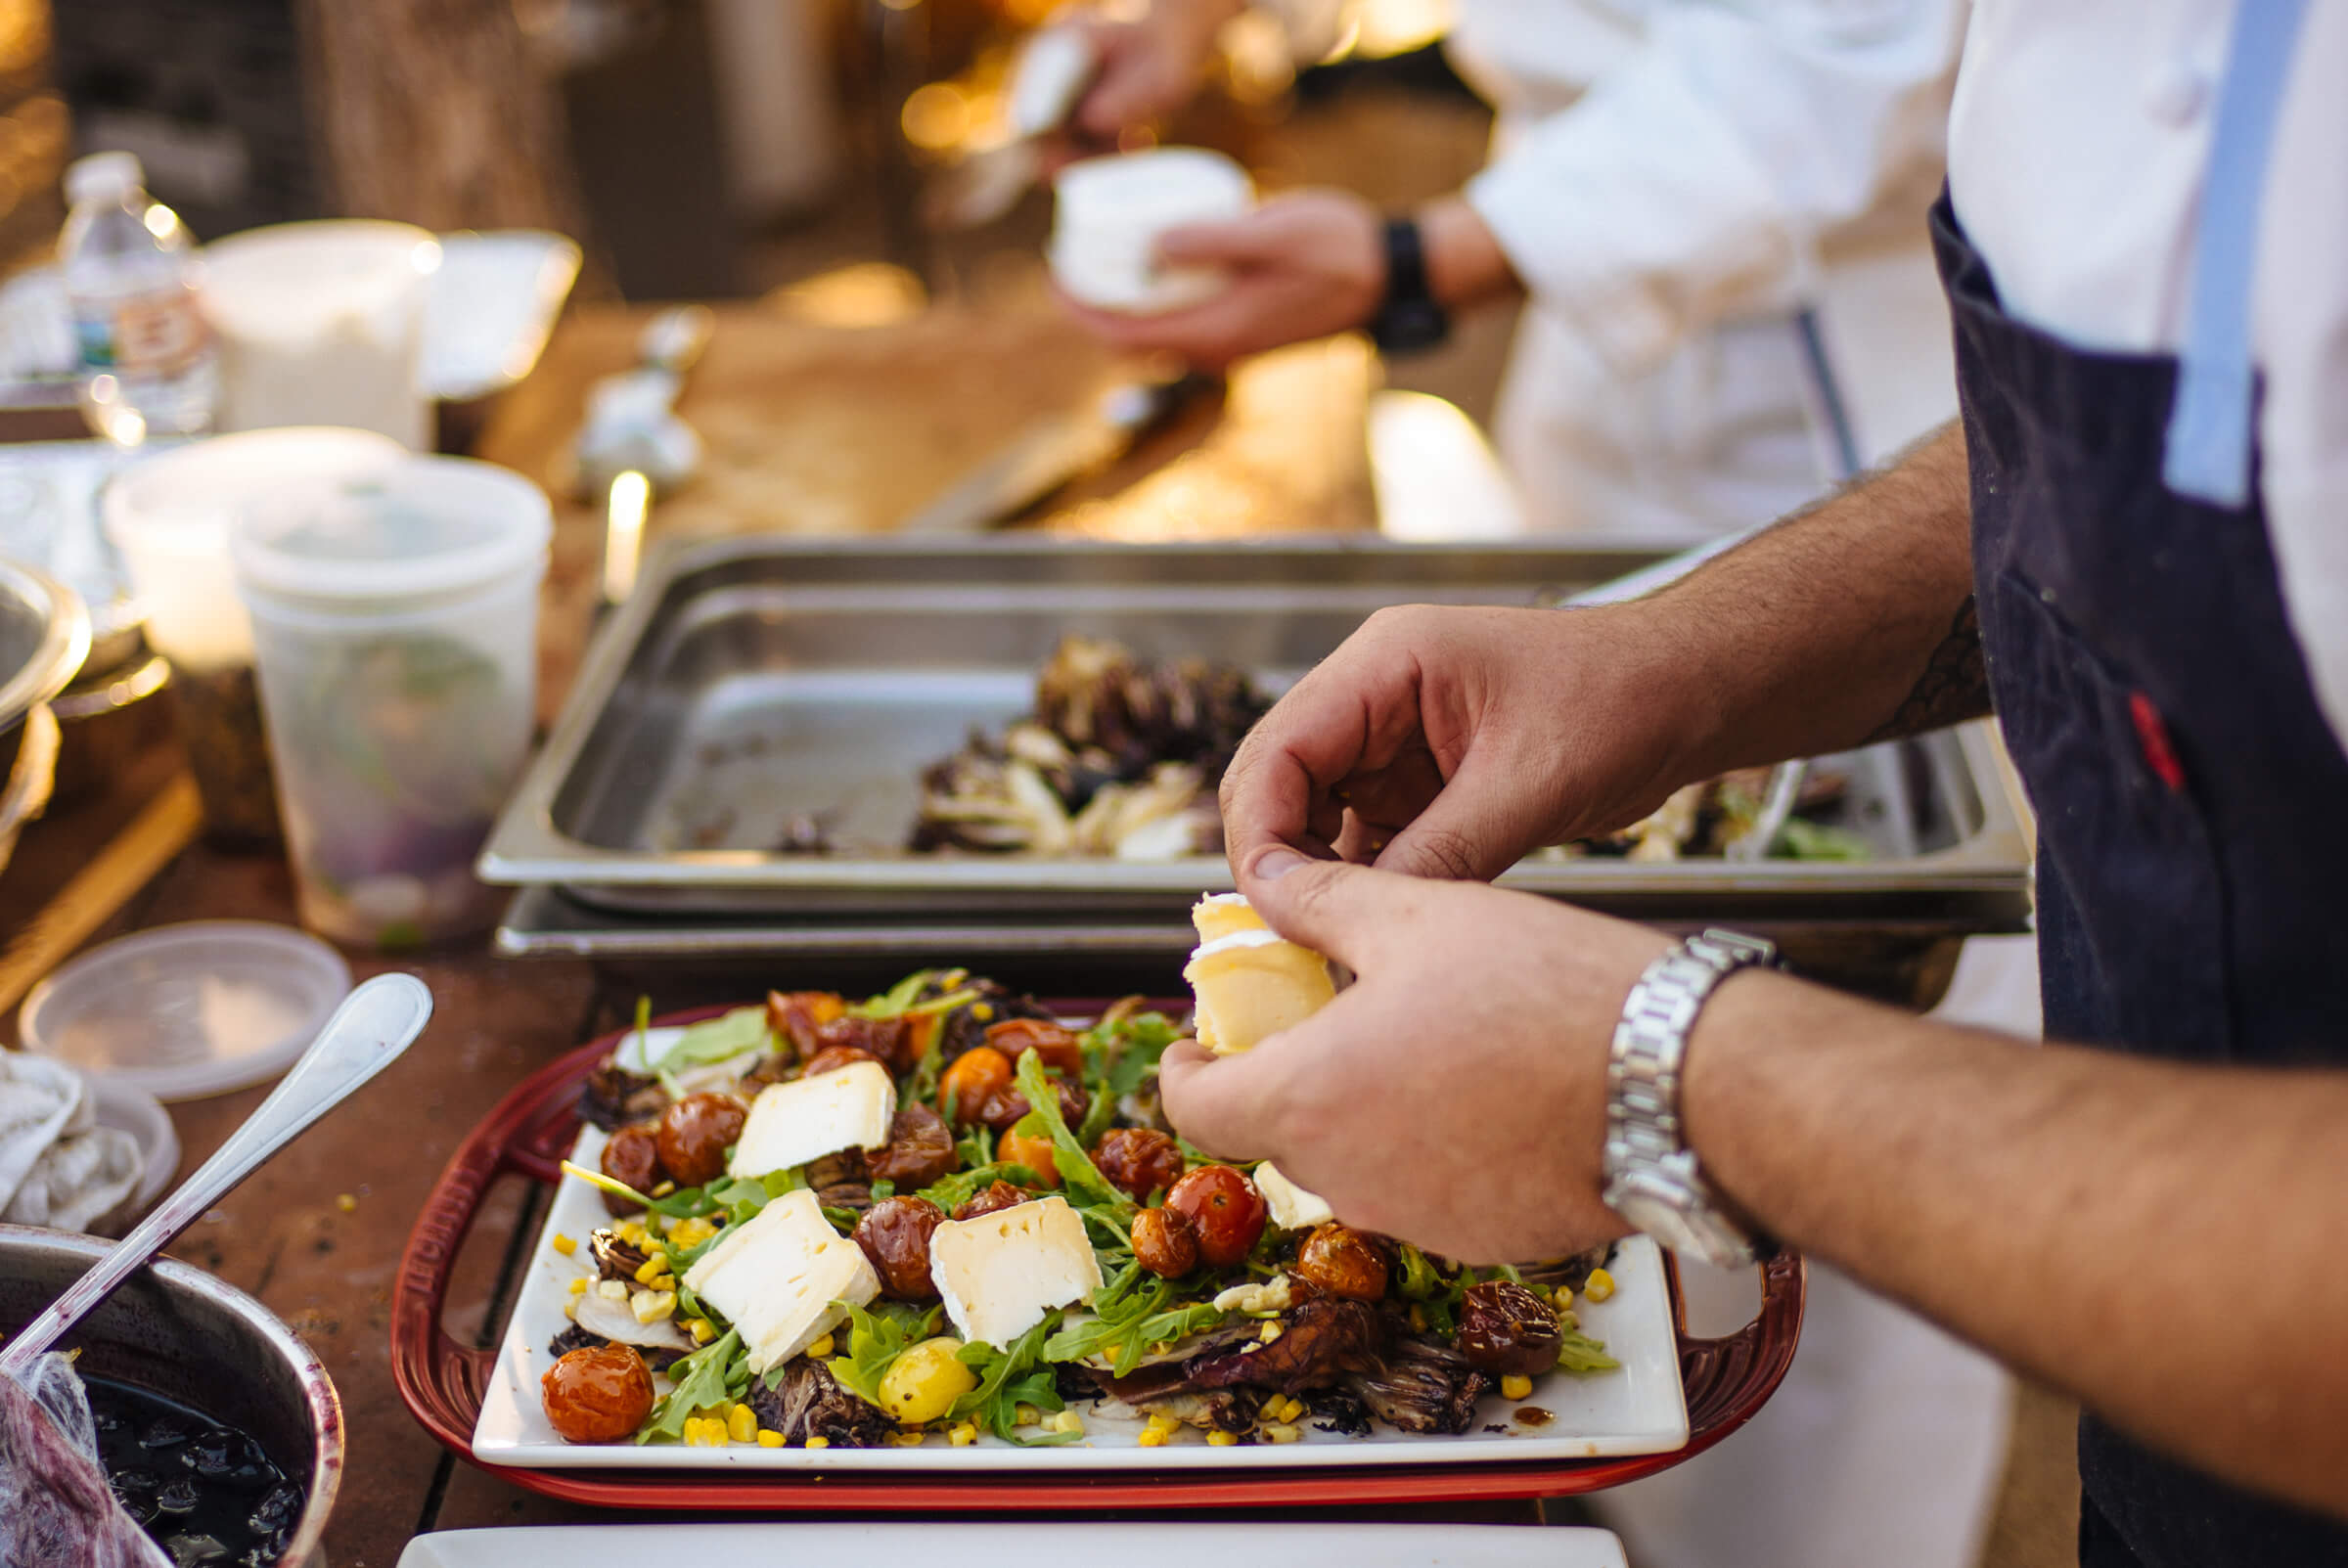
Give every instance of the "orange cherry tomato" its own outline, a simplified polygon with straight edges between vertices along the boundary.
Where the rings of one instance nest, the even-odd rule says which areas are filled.
[[[1013,1132],[1003,1136],[997,1146],[997,1157],[1001,1161],[1022,1165],[1035,1172],[1047,1187],[1058,1187],[1061,1184],[1055,1157],[1055,1143],[1048,1135],[1027,1136]]]
[[[966,1126],[982,1120],[990,1105],[1012,1090],[1013,1064],[1001,1052],[985,1045],[970,1049],[950,1064],[941,1077],[938,1096],[941,1106],[950,1107],[951,1120]]]

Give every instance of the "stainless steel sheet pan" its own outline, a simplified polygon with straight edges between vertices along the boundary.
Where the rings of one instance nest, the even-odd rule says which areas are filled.
[[[1408,603],[1553,605],[1658,560],[1654,546],[1602,539],[1439,548],[1337,537],[1135,548],[1013,537],[855,543],[745,540],[673,548],[652,563],[641,591],[601,629],[563,715],[504,814],[480,861],[489,881],[564,888],[569,901],[614,916],[758,920],[779,933],[1011,921],[1071,940],[1170,941],[1198,892],[1231,885],[1216,857],[1163,863],[925,855],[903,851],[922,766],[956,749],[971,727],[998,727],[1030,706],[1035,672],[1066,632],[1115,638],[1146,658],[1198,655],[1243,664],[1276,689],[1298,677],[1379,606]],[[1648,918],[1887,918],[2011,929],[2026,910],[2026,852],[1979,739],[1948,735],[1830,759],[1852,777],[1851,821],[1877,852],[1866,863],[1528,861],[1508,883]],[[823,815],[838,851],[823,855],[777,853],[790,820]]]

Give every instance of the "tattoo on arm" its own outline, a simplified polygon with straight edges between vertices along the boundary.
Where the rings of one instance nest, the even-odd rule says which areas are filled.
[[[1991,704],[1975,598],[1968,595],[1942,642],[1934,649],[1918,682],[1886,723],[1867,738],[1870,743],[1916,735],[1990,714]]]

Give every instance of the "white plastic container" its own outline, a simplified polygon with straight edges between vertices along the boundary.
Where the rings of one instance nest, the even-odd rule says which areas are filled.
[[[378,433],[347,429],[287,427],[213,438],[147,457],[112,477],[100,493],[103,530],[122,562],[151,646],[172,663],[175,678],[169,703],[204,808],[207,838],[228,847],[265,847],[279,842],[279,824],[252,670],[253,649],[250,622],[238,595],[230,553],[231,526],[249,507],[287,489],[386,466],[406,456],[397,442]]]
[[[218,241],[203,250],[201,303],[221,346],[222,381],[219,429],[240,430],[290,425],[332,425],[381,432],[414,451],[430,446],[430,409],[419,372],[425,307],[430,276],[440,263],[440,245],[429,232],[403,224],[364,220],[330,220],[264,227]]]
[[[219,382],[216,353],[196,302],[193,239],[175,213],[146,193],[142,164],[132,153],[94,153],[70,165],[65,178],[70,212],[59,244],[59,268],[72,316],[84,415],[93,430],[122,447],[136,447],[149,437],[202,433],[212,422]]]
[[[1253,187],[1243,168],[1224,155],[1197,148],[1165,148],[1081,160],[1062,169],[1056,179],[1055,225],[1047,258],[1056,281],[1074,299],[1101,309],[1138,315],[1159,314],[1203,302],[1227,286],[1227,275],[1217,267],[1161,267],[1154,254],[1161,235],[1174,228],[1242,216],[1254,206]]]
[[[493,923],[502,899],[473,878],[473,861],[524,759],[533,721],[537,605],[552,525],[544,492],[511,470],[469,460],[411,456],[366,474],[305,486],[253,506],[233,540],[239,591],[251,616],[262,700],[302,918],[313,930],[350,944],[397,950],[474,935]]]

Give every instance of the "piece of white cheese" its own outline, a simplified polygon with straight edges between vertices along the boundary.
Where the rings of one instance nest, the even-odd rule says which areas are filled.
[[[931,1278],[960,1336],[1003,1348],[1043,1320],[1048,1311],[1081,1301],[1089,1303],[1104,1280],[1081,1217],[1056,1194],[965,1221],[950,1221],[937,1226],[930,1239]]]
[[[1239,931],[1267,929],[1266,924],[1261,916],[1255,912],[1243,894],[1231,892],[1203,896],[1194,905],[1191,915],[1200,944],[1208,944]]]
[[[1289,1231],[1307,1230],[1334,1219],[1333,1211],[1322,1197],[1293,1184],[1269,1161],[1254,1168],[1252,1179],[1267,1206],[1270,1221],[1275,1228]]]
[[[896,1100],[894,1084],[885,1068],[874,1061],[858,1061],[832,1071],[764,1088],[750,1107],[727,1170],[735,1177],[757,1177],[791,1168],[848,1148],[876,1148],[887,1142]]]
[[[1250,1050],[1263,1039],[1304,1020],[1334,998],[1335,990],[1330,967],[1322,956],[1264,929],[1242,929],[1210,941],[1194,952],[1183,972],[1197,999],[1194,1022],[1198,1043],[1218,1055]]]
[[[688,1271],[684,1282],[697,1296],[723,1316],[741,1332],[752,1372],[763,1372],[791,1359],[845,1319],[837,1301],[863,1307],[879,1294],[881,1282],[856,1241],[840,1235],[823,1214],[814,1191],[801,1187],[773,1200],[758,1214],[732,1231]]]

